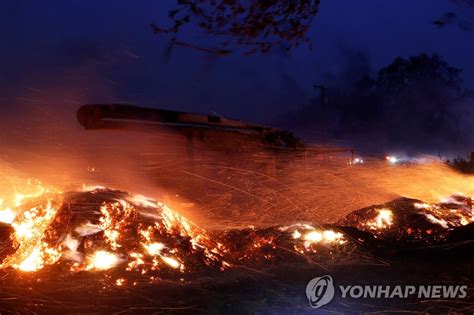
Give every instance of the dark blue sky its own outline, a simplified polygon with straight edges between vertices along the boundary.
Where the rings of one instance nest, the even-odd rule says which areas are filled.
[[[269,56],[258,55],[250,57],[238,55],[226,58],[212,59],[197,51],[177,48],[168,62],[164,58],[165,38],[154,36],[149,27],[150,21],[166,26],[166,14],[173,0],[113,1],[19,1],[8,0],[1,3],[0,33],[2,40],[0,67],[0,106],[4,107],[25,99],[41,102],[44,94],[35,96],[35,91],[66,89],[64,93],[58,93],[56,102],[50,102],[55,96],[48,95],[48,106],[58,106],[63,103],[72,106],[78,102],[106,102],[119,101],[166,108],[204,113],[215,112],[222,115],[268,123],[276,116],[307,102],[314,94],[312,85],[340,72],[348,51],[362,51],[369,55],[373,71],[388,64],[397,56],[409,56],[423,52],[438,53],[454,66],[463,68],[465,83],[474,88],[474,33],[462,31],[455,26],[437,29],[430,23],[445,12],[453,11],[466,16],[473,13],[455,6],[447,0],[414,0],[392,1],[368,0],[363,1],[323,0],[310,32],[314,50],[303,47],[286,54],[276,52]],[[202,34],[186,32],[187,39],[198,42],[207,40]]]

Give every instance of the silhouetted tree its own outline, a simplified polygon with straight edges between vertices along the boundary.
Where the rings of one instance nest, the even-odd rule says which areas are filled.
[[[172,26],[167,28],[160,27],[155,24],[151,25],[154,32],[158,34],[171,34],[170,49],[176,45],[193,48],[219,55],[227,55],[243,47],[245,54],[252,54],[258,52],[267,53],[277,46],[287,49],[306,43],[310,44],[306,34],[312,20],[318,11],[320,0],[181,0],[177,0],[177,7],[169,12],[169,16],[172,20]],[[216,47],[206,47],[179,40],[178,35],[183,26],[190,23],[205,31],[206,34],[213,38],[218,38],[219,42]]]
[[[463,90],[460,74],[462,70],[448,65],[440,56],[435,54],[431,55],[426,54],[423,54],[406,59],[398,57],[388,66],[379,71],[376,84],[380,92],[392,95],[399,95],[403,92],[409,90],[416,92],[435,95],[436,94],[448,92],[452,96],[458,96]]]
[[[455,169],[463,173],[472,174],[474,174],[474,159],[472,155],[471,154],[471,158],[458,157],[451,160],[447,159],[446,164]]]
[[[461,70],[450,66],[441,58],[437,55],[422,54],[407,59],[397,58],[393,63],[379,71],[376,82],[377,94],[384,105],[385,119],[387,126],[387,131],[389,139],[400,144],[411,142],[414,134],[421,138],[425,137],[427,143],[442,139],[450,139],[453,143],[460,140],[461,134],[456,122],[455,112],[450,107],[459,100],[463,92],[463,84],[460,76]]]
[[[341,139],[372,143],[385,142],[392,149],[402,149],[415,151],[424,149],[437,150],[466,148],[473,144],[472,133],[474,126],[469,119],[474,113],[472,93],[464,88],[460,69],[450,66],[440,56],[424,54],[408,58],[397,58],[388,66],[379,70],[375,78],[371,75],[367,58],[362,54],[352,54],[345,70],[331,83],[325,83],[329,100],[324,113],[321,109],[320,100],[316,99],[309,104],[285,116],[291,118],[293,125],[283,124],[286,128],[294,129],[303,133],[316,130],[330,135],[335,139]]]

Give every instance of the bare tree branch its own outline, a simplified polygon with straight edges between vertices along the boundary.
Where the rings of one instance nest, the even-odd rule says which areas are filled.
[[[320,0],[177,0],[177,7],[169,11],[168,15],[172,21],[172,25],[168,27],[161,27],[151,23],[153,33],[161,35],[171,35],[170,45],[177,45],[200,50],[219,55],[227,55],[235,51],[243,49],[245,54],[268,53],[275,47],[281,47],[288,49],[299,46],[304,43],[309,43],[309,39],[306,34],[314,17],[318,12]],[[179,33],[186,24],[191,24],[201,29],[210,37],[217,40],[216,47],[203,47],[177,39]]]

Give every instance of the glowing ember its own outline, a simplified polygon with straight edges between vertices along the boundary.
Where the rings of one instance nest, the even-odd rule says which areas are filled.
[[[390,227],[393,223],[393,214],[391,210],[389,209],[381,209],[377,210],[378,213],[376,217],[371,221],[369,221],[365,224],[371,229],[385,229]]]
[[[28,258],[24,260],[18,265],[14,265],[14,267],[21,270],[30,272],[35,271],[42,269],[46,265],[51,265],[55,263],[59,260],[61,256],[61,252],[57,249],[48,247],[46,244],[43,243],[39,246],[35,247],[33,251]]]
[[[431,207],[431,205],[426,203],[416,203],[414,204],[415,208],[420,209],[430,209]]]
[[[305,240],[312,243],[314,242],[315,243],[320,242],[323,238],[322,233],[317,231],[313,231],[308,233],[304,236],[304,240]]]
[[[0,222],[2,222],[10,224],[13,222],[16,216],[16,212],[15,214],[11,209],[8,208],[4,210],[0,210]],[[0,205],[1,207],[1,202]]]
[[[293,233],[293,238],[295,239],[299,239],[301,237],[301,233],[297,230],[296,229]]]
[[[343,244],[344,242],[344,238],[343,234],[338,232],[334,232],[333,230],[329,230],[319,231],[315,230],[309,232],[304,235],[303,240],[304,238],[305,244],[304,242],[305,247],[309,247],[311,244],[320,243],[328,244],[335,243]]]
[[[121,278],[120,278],[116,280],[115,284],[118,286],[123,286],[125,282],[125,279]]]
[[[445,220],[436,218],[434,215],[430,214],[425,214],[425,215],[430,222],[437,224],[441,226],[446,229],[449,227],[447,222]]]
[[[164,248],[165,246],[161,243],[154,243],[150,244],[144,245],[145,249],[147,250],[148,254],[153,255],[159,255]]]
[[[181,264],[175,259],[170,257],[166,257],[162,256],[161,259],[167,264],[171,267],[175,269],[176,269],[180,268]]]
[[[54,207],[50,200],[46,200],[34,207],[21,213],[13,219],[12,226],[15,231],[14,239],[18,244],[18,250],[12,255],[6,258],[2,263],[2,267],[10,266],[25,271],[35,271],[40,269],[47,265],[54,264],[61,256],[59,244],[52,246],[45,241],[45,232],[53,221],[57,211],[57,207]]]
[[[88,264],[86,268],[86,270],[92,270],[90,269],[101,270],[105,270],[110,269],[114,267],[119,264],[120,260],[115,254],[105,251],[97,251],[92,256],[88,258]]]
[[[131,221],[134,209],[130,204],[123,200],[120,200],[114,203],[104,203],[100,208],[102,215],[100,219],[100,227],[104,232],[105,236],[113,251],[122,246],[119,244],[120,238],[120,231]]]
[[[474,222],[472,210],[472,206],[470,203],[471,198],[469,198],[458,194],[448,198],[444,198],[441,204],[415,203],[414,205],[416,209],[422,210],[422,214],[431,222],[437,224],[446,229],[453,227],[462,226]]]
[[[337,233],[332,230],[327,230],[323,232],[323,239],[327,242],[332,242],[340,240],[343,238],[343,234],[338,232]]]
[[[291,233],[291,237],[295,242],[294,246],[294,250],[299,253],[303,254],[307,252],[316,252],[316,246],[330,247],[344,244],[347,242],[345,238],[343,233],[335,231],[331,229],[318,229],[310,225],[306,224],[296,224],[296,225],[281,227],[279,229],[284,232]]]
[[[16,192],[12,194],[11,198],[0,198],[0,222],[12,224],[14,220],[18,213],[22,211],[21,206],[31,199],[35,199],[49,193],[60,193],[56,190],[44,187],[40,181],[34,181],[29,179],[23,184],[18,183],[14,189]],[[21,190],[21,192],[17,191]]]

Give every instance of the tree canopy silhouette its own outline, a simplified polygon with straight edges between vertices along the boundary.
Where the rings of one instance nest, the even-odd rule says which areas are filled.
[[[414,149],[432,149],[469,147],[473,142],[470,131],[473,127],[470,118],[474,113],[472,105],[474,98],[472,92],[465,88],[461,76],[462,70],[451,66],[438,55],[421,54],[407,58],[398,57],[391,63],[374,74],[367,65],[368,61],[364,54],[354,54],[350,59],[344,71],[330,82],[325,84],[329,101],[323,109],[319,98],[291,113],[284,115],[284,121],[290,121],[290,125],[282,123],[283,127],[302,133],[311,132],[323,133],[329,138],[378,144],[383,142],[393,148]]]
[[[288,50],[304,43],[311,44],[307,35],[308,29],[319,8],[320,0],[176,0],[176,7],[169,11],[168,15],[172,21],[172,25],[168,27],[161,27],[155,24],[150,24],[155,34],[171,34],[170,49],[176,45],[193,48],[218,55],[227,55],[238,50],[243,50],[244,54],[267,53],[277,46]],[[210,47],[178,39],[178,34],[186,24],[192,24],[202,30],[218,44]]]
[[[399,95],[408,89],[429,95],[436,95],[441,92],[449,92],[450,96],[455,96],[462,92],[463,88],[462,78],[460,76],[462,70],[451,66],[445,62],[438,54],[429,55],[425,53],[405,59],[398,56],[391,64],[383,68],[379,71],[376,84],[381,93],[388,94]]]

